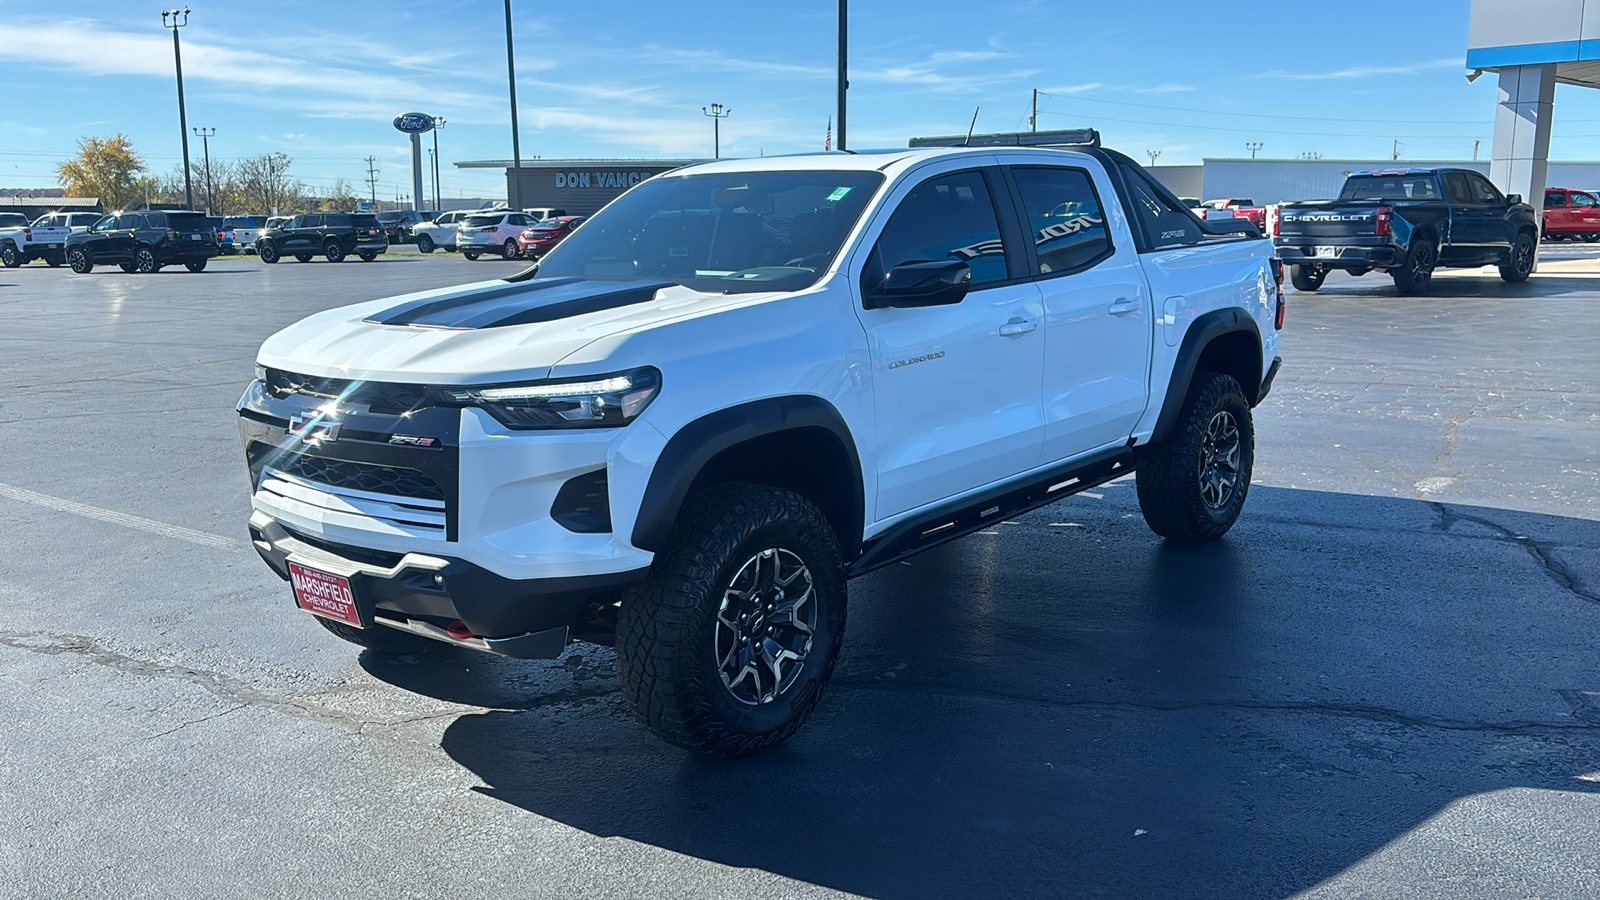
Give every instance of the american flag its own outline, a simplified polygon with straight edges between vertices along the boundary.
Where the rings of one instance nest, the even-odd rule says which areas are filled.
[[[831,150],[831,114],[828,119],[827,132],[826,130],[825,137],[824,148],[825,152]]]

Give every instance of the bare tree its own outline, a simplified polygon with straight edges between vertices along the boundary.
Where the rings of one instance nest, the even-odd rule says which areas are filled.
[[[289,177],[288,172],[293,160],[285,153],[276,152],[239,160],[233,167],[233,179],[242,200],[242,212],[259,213],[278,212],[284,214],[305,210],[305,189],[301,183]]]

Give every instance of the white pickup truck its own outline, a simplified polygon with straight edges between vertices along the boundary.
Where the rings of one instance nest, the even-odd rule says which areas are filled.
[[[253,491],[249,535],[260,556],[292,586],[296,604],[337,636],[380,652],[413,652],[424,639],[520,658],[555,658],[573,639],[615,644],[623,694],[645,726],[671,743],[722,759],[756,753],[788,739],[812,711],[831,675],[844,631],[848,579],[1137,470],[1137,495],[1148,526],[1174,542],[1217,540],[1242,513],[1255,455],[1252,414],[1276,376],[1284,300],[1272,244],[1244,219],[1204,222],[1133,162],[1089,131],[926,139],[905,150],[720,161],[675,170],[632,187],[529,269],[513,277],[411,294],[318,313],[267,339],[237,413]]]
[[[41,226],[30,224],[25,215],[18,213],[0,213],[0,265],[9,268],[16,268],[36,259],[43,259],[51,267],[60,266],[65,260],[65,243],[72,230],[68,225],[47,225]]]

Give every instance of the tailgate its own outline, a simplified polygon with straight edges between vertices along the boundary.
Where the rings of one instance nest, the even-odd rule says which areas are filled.
[[[1302,237],[1322,239],[1339,238],[1371,237],[1377,235],[1377,211],[1379,204],[1342,203],[1286,206],[1280,209],[1277,236],[1281,238]]]

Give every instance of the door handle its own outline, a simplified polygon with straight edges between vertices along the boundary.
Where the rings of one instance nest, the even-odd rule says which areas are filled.
[[[1140,309],[1140,302],[1124,298],[1120,298],[1111,304],[1108,311],[1111,315],[1118,316],[1124,316],[1137,311]]]
[[[1039,323],[1038,319],[1025,319],[1018,317],[1014,317],[999,328],[999,335],[1008,337],[1019,336],[1031,332],[1037,329]]]

